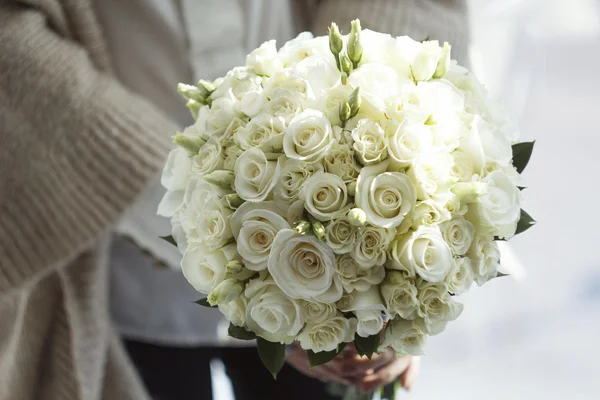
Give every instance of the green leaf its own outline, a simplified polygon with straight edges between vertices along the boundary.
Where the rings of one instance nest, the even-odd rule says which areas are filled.
[[[380,335],[378,334],[373,335],[366,338],[362,337],[355,333],[355,338],[354,343],[357,351],[360,356],[366,355],[370,360],[372,356],[376,351],[380,344]]]
[[[518,221],[517,228],[515,234],[516,235],[517,235],[524,232],[536,224],[536,221],[526,212],[522,209],[521,208],[521,213],[519,223]]]
[[[177,244],[172,235],[168,235],[166,236],[160,236],[159,238],[175,246],[177,246]]]
[[[310,350],[307,350],[307,354],[311,368],[324,364],[334,359],[345,347],[347,343],[341,343],[336,350],[331,351],[327,352],[323,351],[319,352],[314,352]]]
[[[207,299],[208,298],[202,298],[198,300],[193,303],[206,307],[212,308],[216,308],[217,307],[216,305],[214,306],[210,305],[210,304]]]
[[[513,160],[513,165],[517,170],[520,175],[523,172],[527,165],[529,161],[534,147],[535,141],[531,142],[526,142],[518,143],[512,146]]]
[[[257,338],[255,334],[253,332],[249,331],[242,327],[237,326],[232,323],[231,322],[228,329],[228,333],[231,337],[242,340],[253,340]]]
[[[283,366],[285,359],[285,344],[275,342],[271,342],[259,337],[257,339],[258,350],[259,356],[262,362],[272,375],[275,380],[279,372]]]
[[[499,278],[507,276],[511,276],[510,275],[505,273],[499,272],[497,272],[497,274],[495,278]]]
[[[525,187],[517,186],[517,188],[521,191],[525,190],[527,187]]]

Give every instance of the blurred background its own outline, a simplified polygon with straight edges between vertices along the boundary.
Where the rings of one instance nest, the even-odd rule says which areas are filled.
[[[600,260],[598,255],[600,214],[594,209],[600,180],[598,110],[600,96],[600,3],[596,0],[470,0],[472,36],[471,55],[474,72],[518,117],[523,141],[537,140],[532,159],[525,173],[524,209],[530,210],[538,225],[510,242],[511,248],[520,262],[522,269],[514,263],[513,254],[504,254],[504,259],[515,271],[518,279],[504,278],[490,282],[483,290],[474,287],[463,299],[466,304],[463,314],[444,333],[430,340],[424,360],[421,377],[409,399],[574,399],[583,400],[600,398],[597,382],[600,354]]]
[[[600,244],[600,212],[595,209],[600,191],[600,128],[600,2],[592,0],[470,0],[470,20],[472,32],[471,57],[474,72],[495,96],[499,97],[518,118],[523,141],[537,140],[532,159],[524,175],[528,188],[524,192],[524,206],[540,224],[511,241],[510,247],[503,252],[504,261],[513,276],[492,281],[482,290],[475,287],[461,299],[467,305],[460,318],[449,325],[444,333],[430,340],[423,360],[421,377],[411,394],[402,393],[400,398],[457,400],[486,399],[560,400],[567,399],[590,400],[600,398],[597,382],[600,361],[600,259],[598,248]],[[221,389],[217,400],[230,399],[230,393],[219,367],[215,364],[216,380]]]

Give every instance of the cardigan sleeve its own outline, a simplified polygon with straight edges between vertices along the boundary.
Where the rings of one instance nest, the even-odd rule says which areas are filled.
[[[469,29],[467,8],[465,0],[322,0],[318,2],[311,0],[312,6],[308,7],[311,14],[310,19],[312,31],[317,35],[327,34],[327,28],[333,21],[338,24],[343,33],[350,32],[350,21],[357,18],[361,20],[361,27],[397,36],[407,35],[416,40],[422,40],[428,37],[432,40],[447,41],[452,45],[452,58],[456,59],[461,65],[468,67],[469,63],[468,49],[469,41]]]
[[[83,47],[59,35],[48,24],[43,14],[33,8],[0,6],[0,295],[12,289],[18,288],[46,272],[64,265],[90,246],[97,237],[107,230],[153,176],[157,174],[170,147],[169,138],[176,126],[149,103],[126,89],[110,76],[98,70]]]

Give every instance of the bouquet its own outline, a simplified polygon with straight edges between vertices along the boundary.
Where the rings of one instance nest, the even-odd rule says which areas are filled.
[[[498,272],[500,256],[496,241],[505,240],[528,229],[535,221],[521,208],[520,175],[529,160],[534,143],[518,143],[517,127],[471,73],[451,59],[451,45],[361,30],[359,21],[353,21],[351,33],[342,36],[334,23],[326,36],[316,37],[304,32],[278,49],[274,41],[268,41],[247,56],[246,64],[211,82],[202,80],[196,85],[178,85],[196,122],[173,137],[177,147],[170,154],[161,179],[167,191],[159,207],[159,214],[172,218],[172,236],[166,237],[183,253],[181,268],[190,285],[208,296],[197,303],[218,308],[230,322],[229,334],[237,339],[257,340],[260,358],[275,377],[284,362],[285,346],[296,341],[306,351],[312,366],[330,361],[352,342],[359,354],[369,356],[390,346],[399,354],[420,355],[427,337],[441,333],[464,309],[455,297],[502,274]]]

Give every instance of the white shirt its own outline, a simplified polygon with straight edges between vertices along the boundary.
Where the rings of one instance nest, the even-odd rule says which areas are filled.
[[[201,78],[212,79],[223,75],[234,66],[244,64],[246,54],[265,40],[277,38],[280,44],[293,37],[291,9],[288,1],[271,0],[96,0],[96,8],[113,58],[116,75],[127,87],[150,100],[183,127],[193,123],[183,100],[175,91],[178,82],[192,83]],[[142,247],[153,252],[154,256],[168,263],[174,269],[158,269],[154,267],[152,259],[142,254],[138,247],[115,236],[111,257],[111,311],[115,322],[124,336],[144,341],[168,345],[211,345],[231,343],[226,334],[227,325],[218,310],[200,307],[192,302],[205,295],[196,292],[187,282],[178,268],[180,256],[176,249],[157,238],[170,232],[169,220],[156,215],[157,206],[164,192],[157,177],[124,215],[118,227],[119,232],[131,237]],[[165,132],[166,137],[175,132]]]

